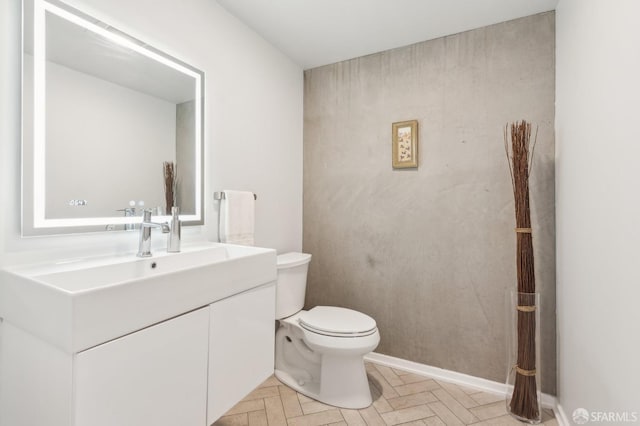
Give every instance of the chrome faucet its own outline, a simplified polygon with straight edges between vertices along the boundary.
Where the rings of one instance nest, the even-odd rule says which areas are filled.
[[[163,223],[159,223],[151,222],[152,209],[145,209],[143,212],[143,220],[140,226],[140,232],[139,247],[137,255],[139,257],[148,257],[152,256],[151,249],[151,228],[161,228],[163,233],[167,233],[171,230],[167,222]]]

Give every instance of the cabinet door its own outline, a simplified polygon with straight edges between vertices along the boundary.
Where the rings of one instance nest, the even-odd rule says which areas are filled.
[[[203,308],[76,354],[74,365],[75,399],[75,426],[206,426],[207,363],[209,312],[208,308]]]
[[[274,372],[275,310],[275,283],[270,285],[257,288],[223,300],[211,305],[210,326],[208,424],[211,424],[238,402]]]

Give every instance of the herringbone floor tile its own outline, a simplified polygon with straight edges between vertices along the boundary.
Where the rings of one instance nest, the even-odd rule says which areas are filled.
[[[252,392],[216,422],[214,426],[294,426],[347,425],[352,426],[433,425],[470,425],[481,426],[522,425],[506,413],[504,397],[456,385],[428,377],[373,363],[366,362],[366,368],[374,401],[370,407],[360,410],[341,409],[321,403],[296,392],[284,385],[272,376]],[[544,426],[558,426],[551,410],[543,409],[543,422]]]

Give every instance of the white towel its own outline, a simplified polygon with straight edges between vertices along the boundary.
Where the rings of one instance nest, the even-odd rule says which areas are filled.
[[[254,244],[255,201],[253,192],[242,191],[224,190],[225,198],[221,199],[220,214],[220,225],[219,229],[220,241],[224,243],[237,244],[251,246],[255,245]]]

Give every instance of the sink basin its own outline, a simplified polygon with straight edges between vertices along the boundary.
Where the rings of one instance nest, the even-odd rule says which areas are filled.
[[[227,260],[233,257],[230,253],[229,247],[215,246],[213,247],[201,247],[172,255],[162,253],[152,258],[139,258],[130,256],[73,260],[26,269],[22,274],[32,279],[54,287],[60,290],[72,293],[95,290],[110,286],[122,285],[131,281],[169,273],[174,273],[187,269]],[[239,253],[234,253],[237,258]],[[237,248],[239,252],[243,248]]]
[[[0,317],[43,339],[67,353],[75,353],[244,291],[276,281],[276,252],[270,249],[210,243],[186,248],[180,253],[156,253],[150,258],[139,258],[132,254],[117,256],[88,258],[10,268],[0,271]]]

